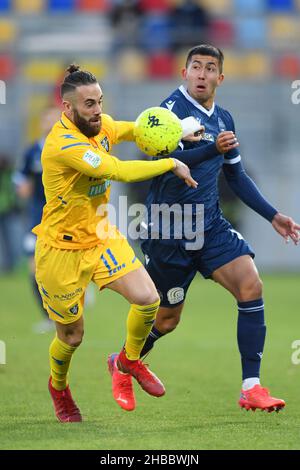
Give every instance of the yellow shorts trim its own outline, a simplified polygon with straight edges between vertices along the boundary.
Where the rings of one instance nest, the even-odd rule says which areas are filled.
[[[142,265],[127,240],[116,228],[115,236],[107,240],[107,243],[84,250],[66,250],[50,246],[38,237],[35,254],[36,270],[36,278],[42,298],[44,307],[51,319],[60,323],[67,324],[77,321],[83,315],[85,292],[89,282],[93,281],[100,289],[128,273],[137,269]]]

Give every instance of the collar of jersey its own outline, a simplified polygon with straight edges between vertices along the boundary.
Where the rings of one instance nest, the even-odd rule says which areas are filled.
[[[202,112],[206,114],[209,118],[214,112],[215,108],[215,104],[213,101],[213,104],[210,110],[208,110],[204,107],[200,105],[197,101],[190,96],[186,89],[182,84],[179,88],[179,91],[183,94],[185,98],[189,101],[197,108]]]
[[[63,112],[61,116],[60,122],[63,126],[65,128],[69,130],[76,130],[79,132],[81,132],[72,121],[68,119],[66,115]],[[88,139],[91,145],[95,148],[97,148],[97,145],[95,145],[95,138],[90,138],[92,139]]]
[[[71,130],[76,130],[80,132],[79,130],[74,123],[70,120],[69,120],[65,114],[66,113],[62,113],[60,121],[64,128]]]

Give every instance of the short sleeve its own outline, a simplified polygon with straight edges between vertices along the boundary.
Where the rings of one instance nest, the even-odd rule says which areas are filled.
[[[189,108],[179,99],[180,98],[174,99],[169,98],[165,100],[159,105],[162,107],[168,109],[178,116],[179,119],[183,119],[191,115]]]

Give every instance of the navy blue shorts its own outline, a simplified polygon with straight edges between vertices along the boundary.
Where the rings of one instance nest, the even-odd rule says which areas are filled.
[[[235,231],[229,222],[223,218],[220,218],[211,229],[205,232],[203,247],[199,250],[186,250],[184,240],[146,240],[142,242],[142,249],[145,256],[145,266],[148,272],[155,284],[161,298],[161,306],[168,307],[175,307],[184,302],[187,291],[191,283],[197,272],[200,272],[204,278],[211,278],[212,273],[217,269],[235,259],[244,255],[250,255],[253,259],[255,255],[250,246],[239,233]]]

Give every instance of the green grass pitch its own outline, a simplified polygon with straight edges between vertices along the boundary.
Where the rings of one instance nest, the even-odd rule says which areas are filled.
[[[129,413],[121,410],[112,398],[110,378],[106,368],[106,358],[109,353],[120,349],[124,340],[127,303],[115,293],[107,291],[97,295],[96,305],[85,311],[86,324],[84,342],[74,356],[71,370],[70,383],[73,395],[84,416],[84,423],[65,425],[56,422],[47,388],[48,372],[48,347],[53,334],[35,335],[32,331],[32,324],[39,319],[39,313],[30,292],[29,283],[23,272],[0,280],[1,301],[0,310],[0,340],[5,341],[7,350],[7,365],[0,365],[0,449],[143,449],[148,450],[173,449],[300,449],[299,432],[300,365],[293,365],[291,361],[293,340],[300,339],[299,320],[299,275],[275,276],[264,276],[266,315],[268,330],[262,370],[262,383],[270,388],[273,395],[286,399],[286,409],[278,414],[240,410],[237,404],[241,382],[240,362],[236,341],[236,309],[234,299],[215,283],[198,278],[192,283],[181,324],[175,332],[160,340],[149,358],[150,366],[164,382],[167,392],[163,398],[154,398],[147,395],[135,385],[137,404],[136,411]]]

